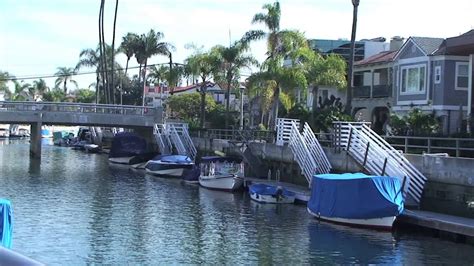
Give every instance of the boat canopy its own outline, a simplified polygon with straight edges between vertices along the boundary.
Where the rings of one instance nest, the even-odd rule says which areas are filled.
[[[284,196],[293,196],[297,195],[294,192],[290,191],[283,187],[279,186],[258,183],[256,184],[252,184],[249,189],[250,191],[251,192],[262,195],[276,196],[274,195],[280,194]]]
[[[242,159],[237,157],[221,156],[206,156],[201,158],[201,163],[209,163],[214,162],[212,163],[221,162],[228,162],[241,163],[242,161]]]
[[[383,176],[369,176],[361,173],[328,174],[315,175],[312,180],[312,188],[310,201],[308,203],[308,208],[314,213],[322,216],[334,218],[361,219],[366,219],[387,217],[399,215],[403,210],[403,198],[402,185],[398,178]]]
[[[163,156],[160,156],[159,159],[160,160],[163,162],[172,163],[192,163],[192,162],[191,158],[185,155],[167,155]]]

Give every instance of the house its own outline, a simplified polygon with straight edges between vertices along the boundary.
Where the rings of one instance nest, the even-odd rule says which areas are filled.
[[[165,86],[156,86],[152,84],[145,87],[145,101],[146,105],[151,106],[161,106],[162,102],[172,95],[178,95],[190,93],[199,92],[201,84],[194,84],[187,86],[180,87],[176,87],[171,89]],[[206,82],[206,92],[211,95],[218,104],[225,105],[225,90],[220,87],[219,84],[211,82]],[[231,106],[236,106],[236,96],[234,92],[230,92],[230,100]]]
[[[313,39],[309,41],[310,47],[315,51],[323,55],[336,54],[341,55],[345,60],[348,65],[350,54],[350,46],[351,42],[348,40],[343,40]],[[381,37],[371,39],[365,39],[355,42],[354,59],[355,62],[359,61],[381,52],[389,50],[389,44],[385,42],[385,38]],[[340,98],[340,102],[346,102],[346,91],[337,89],[329,86],[320,86],[319,88],[317,97],[321,97],[323,102],[331,97]],[[312,109],[313,99],[312,90],[310,87],[306,101],[307,108]]]
[[[383,52],[356,63],[354,67],[354,89],[353,112],[357,118],[373,122],[374,130],[381,132],[388,119],[389,111],[405,116],[414,106],[425,112],[434,112],[441,124],[444,134],[456,133],[466,126],[462,122],[466,120],[468,113],[468,105],[472,98],[472,55],[474,51],[474,33],[471,31],[460,36],[449,39],[421,37],[410,37],[397,51]]]

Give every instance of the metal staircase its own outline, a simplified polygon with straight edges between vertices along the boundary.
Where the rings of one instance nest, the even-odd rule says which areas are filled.
[[[425,183],[427,179],[424,175],[415,168],[403,155],[401,151],[397,151],[381,137],[377,134],[366,124],[358,124],[354,125],[347,123],[341,133],[339,145],[358,163],[367,171],[371,174],[375,175],[396,177],[400,179],[403,184],[404,192],[404,199],[408,194],[418,205],[420,201]]]
[[[154,134],[159,150],[162,155],[167,155],[172,154],[172,145],[170,140],[169,135],[166,130],[164,125],[162,124],[156,124],[154,127]]]
[[[329,173],[332,167],[323,150],[309,125],[305,123],[302,134],[300,133],[296,123],[292,122],[289,141],[289,146],[292,151],[295,158],[309,184],[311,184],[312,177],[317,174]]]
[[[173,145],[178,155],[186,155],[193,159],[196,159],[197,151],[193,143],[188,131],[187,124],[183,123],[167,123],[162,125],[155,125],[154,134],[161,153],[162,154],[173,154]]]

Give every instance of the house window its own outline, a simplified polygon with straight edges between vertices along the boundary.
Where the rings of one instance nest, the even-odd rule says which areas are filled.
[[[441,66],[435,66],[435,67],[434,71],[435,69],[434,78],[435,84],[439,84],[441,81]]]
[[[402,67],[401,72],[401,78],[400,82],[401,88],[401,94],[419,94],[424,92],[426,84],[425,82],[426,76],[425,65],[413,65],[415,66]]]
[[[455,88],[461,90],[467,90],[468,86],[469,73],[468,68],[469,70],[468,63],[466,62],[456,62],[456,71]]]

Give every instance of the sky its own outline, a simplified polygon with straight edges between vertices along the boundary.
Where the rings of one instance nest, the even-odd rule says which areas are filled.
[[[99,0],[0,0],[0,71],[6,71],[18,77],[51,75],[55,73],[58,67],[74,67],[79,59],[79,54],[82,49],[98,47],[98,26]],[[163,41],[171,43],[177,48],[172,57],[175,62],[182,62],[193,52],[185,45],[192,43],[207,49],[217,44],[226,45],[238,39],[249,29],[265,29],[262,25],[251,24],[253,15],[262,11],[262,4],[273,2],[267,0],[119,0],[116,33],[116,47],[120,44],[122,38],[127,32],[146,33],[151,29],[165,33]],[[384,37],[389,41],[392,36],[401,36],[405,38],[412,36],[446,38],[456,36],[472,29],[474,25],[474,0],[360,0],[356,40]],[[280,28],[284,29],[301,30],[308,39],[350,39],[352,20],[352,0],[280,0],[282,10]],[[106,0],[105,9],[105,40],[110,44],[112,40],[113,15],[116,1]],[[252,44],[252,54],[261,62],[265,56],[265,41]],[[94,74],[75,77],[81,88],[87,88],[95,79]],[[150,64],[167,62],[167,58],[156,56],[149,60]],[[119,55],[117,60],[124,67],[127,58],[123,55]],[[55,78],[46,79],[49,86],[53,87]],[[130,66],[138,66],[133,57],[130,61]]]

